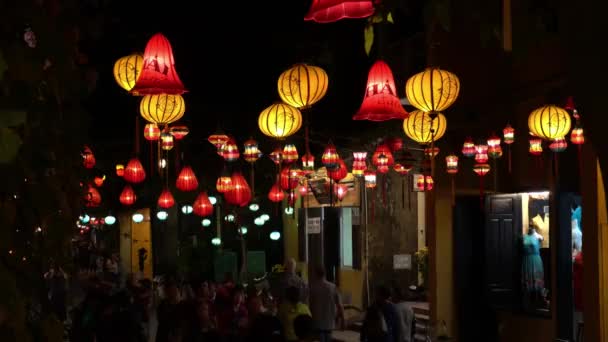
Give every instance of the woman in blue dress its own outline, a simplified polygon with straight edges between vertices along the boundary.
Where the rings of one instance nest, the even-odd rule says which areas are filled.
[[[523,249],[522,272],[522,286],[525,298],[527,303],[535,302],[543,299],[545,290],[544,281],[544,272],[543,263],[540,254],[540,249],[543,238],[533,227],[530,227],[527,234],[523,236]]]

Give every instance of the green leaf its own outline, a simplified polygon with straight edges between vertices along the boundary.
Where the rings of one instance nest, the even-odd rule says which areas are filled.
[[[394,24],[394,20],[393,19],[392,14],[390,11],[387,16],[387,22]]]
[[[366,53],[369,56],[374,40],[374,29],[372,24],[369,24],[365,27],[364,32],[364,45]]]
[[[5,73],[8,68],[8,66],[1,51],[0,52],[0,81],[3,80],[4,76]]]
[[[17,155],[19,149],[22,142],[18,134],[14,130],[4,127],[0,127],[0,164],[5,163],[9,163],[13,161]]]
[[[24,124],[27,118],[27,113],[23,111],[13,110],[0,110],[0,127],[13,127],[18,126]]]

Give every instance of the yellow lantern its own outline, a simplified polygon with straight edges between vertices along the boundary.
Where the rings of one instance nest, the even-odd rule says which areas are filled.
[[[418,110],[412,112],[410,112],[409,117],[404,120],[403,124],[403,128],[406,135],[413,140],[423,145],[429,144],[433,141],[439,140],[445,133],[447,126],[447,121],[444,115],[437,112],[434,118],[428,113]]]
[[[438,68],[427,68],[426,70],[409,78],[405,85],[406,96],[410,104],[420,110],[433,113],[445,110],[453,104],[457,98],[459,94],[460,83],[458,77],[452,73]]]
[[[281,74],[278,80],[278,91],[281,99],[286,103],[297,108],[306,108],[319,101],[326,93],[328,85],[328,78],[327,74],[322,68],[304,64],[298,64]]]
[[[145,95],[140,102],[140,112],[143,118],[151,123],[155,123],[160,126],[167,125],[180,119],[185,114],[185,101],[181,95],[173,94],[155,94],[151,95]]]
[[[531,133],[540,138],[547,140],[554,140],[559,138],[563,138],[569,133],[571,126],[571,120],[567,111],[555,105],[546,105],[531,112],[528,118],[528,126]]]
[[[113,72],[115,79],[119,86],[128,91],[129,91],[134,87],[142,69],[143,63],[143,56],[140,54],[134,54],[127,56],[123,57],[117,60],[114,65]]]
[[[301,128],[302,122],[302,115],[298,109],[283,103],[275,103],[262,111],[258,119],[258,124],[262,133],[270,137],[281,139],[291,136]]]

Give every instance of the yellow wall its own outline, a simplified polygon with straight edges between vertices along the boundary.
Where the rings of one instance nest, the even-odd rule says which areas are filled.
[[[144,264],[144,271],[143,278],[151,279],[153,276],[153,257],[151,232],[150,209],[142,209],[137,212],[144,214],[144,219],[141,223],[136,223],[132,221],[131,217],[134,212],[129,212],[119,216],[120,230],[120,250],[121,262],[124,272],[129,273],[135,273],[139,272],[139,267],[138,250],[143,247],[148,251],[146,260]]]
[[[608,283],[608,215],[606,202],[605,189],[599,161],[597,163],[597,199],[598,221],[598,250],[599,256],[598,261],[599,265],[599,295],[600,299],[599,308],[600,313],[598,318],[600,325],[600,341],[604,342],[608,340],[608,290],[606,287]]]
[[[292,258],[298,260],[299,247],[298,242],[298,209],[296,209],[300,207],[300,199],[298,198],[294,205],[294,214],[290,215],[285,214],[284,210],[286,201],[284,201],[282,206],[278,209],[281,210],[283,224],[283,233],[284,253],[286,259]]]
[[[436,276],[436,313],[438,322],[446,321],[449,337],[455,334],[454,302],[453,251],[453,239],[451,194],[442,193],[438,193],[435,204],[436,220]]]
[[[340,290],[343,296],[343,297],[347,296],[351,298],[350,304],[355,306],[359,308],[363,308],[363,291],[364,289],[363,284],[364,280],[362,271],[346,268],[340,268]]]

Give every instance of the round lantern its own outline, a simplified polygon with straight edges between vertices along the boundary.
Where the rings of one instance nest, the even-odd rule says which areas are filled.
[[[113,70],[114,77],[118,85],[127,91],[131,91],[135,85],[138,78],[141,72],[143,64],[143,56],[140,54],[131,54],[133,55],[126,56],[119,59],[115,62]]]
[[[133,158],[128,162],[124,171],[124,178],[127,182],[134,183],[139,183],[144,181],[146,177],[146,174],[142,164],[137,158]]]
[[[379,172],[384,173],[388,172],[388,168],[394,164],[394,158],[392,152],[387,144],[382,143],[378,145],[372,156],[372,164],[377,167],[386,166],[387,170],[385,171],[381,171],[378,169]],[[380,157],[384,155],[384,161]]]
[[[283,200],[285,195],[278,184],[274,184],[270,190],[268,196],[269,200],[273,202],[279,202]]]
[[[296,146],[293,144],[286,144],[283,149],[282,155],[284,163],[288,164],[292,163],[298,160],[299,157],[298,154]]]
[[[278,80],[278,90],[280,98],[286,103],[297,108],[306,108],[319,101],[326,93],[328,85],[328,77],[325,71],[319,67],[302,64],[297,64],[281,74]]]
[[[564,137],[569,133],[571,126],[571,121],[570,116],[567,111],[554,105],[547,105],[532,111],[528,118],[528,126],[531,133],[540,138],[547,140],[553,140]]]
[[[475,145],[472,138],[468,137],[467,137],[464,142],[463,144],[462,153],[465,157],[470,157],[468,158],[475,156],[476,151],[475,149]]]
[[[189,130],[187,126],[180,125],[182,126],[176,126],[170,127],[169,131],[171,135],[176,139],[174,140],[181,140],[186,136],[189,134]]]
[[[328,23],[337,21],[344,18],[363,18],[371,16],[374,12],[374,8],[373,1],[369,0],[313,0],[310,8],[303,20],[311,20],[320,23]]]
[[[94,167],[96,163],[96,160],[94,155],[91,149],[87,146],[85,146],[82,153],[83,162],[83,166],[88,169],[90,169]]]
[[[220,193],[225,193],[231,189],[232,187],[232,179],[230,176],[225,175],[218,177],[218,178],[216,182],[216,190]]]
[[[585,141],[583,128],[579,126],[577,126],[572,130],[570,138],[572,144],[578,145],[582,145]]]
[[[176,188],[181,191],[187,192],[196,190],[198,187],[198,181],[196,176],[191,167],[187,166],[182,168],[176,181]]]
[[[213,213],[213,206],[208,197],[206,192],[201,192],[197,197],[193,204],[193,213],[198,216],[205,217],[211,216]]]
[[[254,163],[260,158],[262,154],[260,150],[259,149],[258,144],[255,140],[251,139],[245,141],[244,146],[243,156],[246,161],[250,163]]]
[[[529,147],[529,153],[535,156],[541,155],[543,151],[542,144],[542,140],[538,138],[531,138],[529,141],[530,146]]]
[[[258,125],[262,133],[270,137],[278,139],[284,139],[294,134],[301,128],[302,122],[302,116],[299,110],[296,108],[287,104],[281,103],[275,103],[262,111],[258,119]]]
[[[181,95],[161,94],[154,94],[152,95],[146,95],[141,99],[140,106],[140,113],[146,121],[162,126],[169,124],[178,120],[185,114],[185,101]]]
[[[175,203],[174,197],[168,189],[165,189],[160,195],[157,202],[157,205],[161,208],[167,209],[172,207]]]
[[[509,145],[513,143],[514,142],[514,138],[515,130],[510,126],[512,125],[508,124],[507,125],[503,130],[503,137],[505,144]]]
[[[347,176],[348,172],[346,165],[342,159],[340,159],[338,163],[338,167],[332,170],[328,170],[328,176],[334,181],[338,182],[343,179]]]
[[[88,189],[85,198],[86,206],[89,207],[97,207],[100,205],[102,200],[99,191],[94,187],[90,185],[89,184]]]
[[[458,173],[458,156],[454,155],[449,155],[445,157],[446,163],[446,169],[448,174],[454,174]]]
[[[119,177],[123,177],[124,175],[124,168],[125,168],[123,164],[117,164],[115,167],[116,171],[116,175]]]
[[[174,136],[169,133],[163,132],[160,137],[161,139],[161,148],[164,150],[171,150],[174,146]]]
[[[222,146],[220,155],[224,158],[225,161],[229,162],[233,162],[239,159],[240,155],[236,142],[233,138],[229,138],[229,140]]]
[[[564,138],[558,138],[551,142],[549,146],[549,149],[553,152],[557,153],[562,152],[566,150],[568,145],[566,139]]]
[[[353,118],[353,120],[385,121],[393,119],[406,119],[407,113],[404,109],[397,95],[394,81],[393,74],[388,65],[383,60],[378,60],[371,68],[368,75],[368,79],[364,98],[360,108]]]
[[[434,118],[428,113],[417,110],[410,113],[403,123],[403,129],[406,135],[411,139],[420,144],[425,145],[438,140],[444,135],[447,127],[447,121],[444,115],[438,112]]]
[[[151,123],[149,123],[145,125],[144,130],[144,138],[149,141],[155,141],[160,139],[161,132],[157,124]]]
[[[133,189],[130,185],[127,184],[123,189],[120,195],[119,199],[120,203],[126,206],[129,206],[135,203],[137,197]]]
[[[328,169],[331,169],[337,167],[340,158],[338,154],[334,145],[330,143],[326,147],[322,156],[322,162],[324,166]]]
[[[408,79],[405,86],[406,96],[411,105],[424,112],[429,112],[433,113],[445,110],[453,104],[457,98],[459,93],[460,83],[457,76],[447,71],[432,67],[425,70],[415,75]]]

